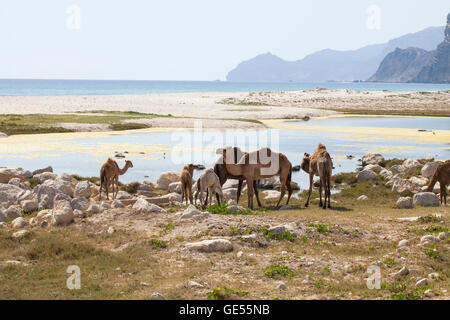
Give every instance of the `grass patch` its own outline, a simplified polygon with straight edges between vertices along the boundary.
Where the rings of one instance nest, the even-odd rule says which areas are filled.
[[[230,300],[235,297],[243,297],[247,295],[248,295],[248,291],[247,291],[240,289],[232,289],[225,287],[219,287],[217,288],[216,288],[212,291],[207,293],[207,300]]]
[[[229,210],[226,203],[222,203],[219,205],[220,204],[215,204],[208,207],[207,211],[212,214],[227,215],[248,215],[255,214],[249,209],[245,208],[241,211],[242,212]]]
[[[273,264],[263,269],[263,273],[269,278],[274,278],[278,276],[283,277],[292,277],[296,275],[296,273],[291,269],[288,266],[276,264]]]
[[[296,241],[295,240],[295,238],[287,229],[285,232],[281,233],[269,232],[267,227],[263,227],[262,231],[265,238],[267,239],[271,239],[286,240],[292,242]]]
[[[167,247],[167,243],[164,241],[153,238],[149,240],[149,244],[151,245],[153,249],[160,249],[165,248]]]

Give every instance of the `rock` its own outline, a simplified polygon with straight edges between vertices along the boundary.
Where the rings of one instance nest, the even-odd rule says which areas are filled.
[[[413,176],[415,177],[412,177],[408,180],[410,181],[414,184],[415,184],[421,187],[429,185],[428,184],[429,180],[423,177],[419,177]]]
[[[157,180],[156,184],[156,188],[159,189],[166,190],[168,189],[170,184],[174,182],[178,182],[179,180],[179,173],[171,171],[169,171],[161,174]]]
[[[0,171],[0,173],[7,174],[16,175],[21,176],[26,179],[31,178],[32,178],[33,174],[29,171],[22,168],[1,168]]]
[[[224,184],[222,187],[222,189],[235,188],[237,189],[238,188],[239,180],[233,179],[228,179]],[[246,185],[245,181],[244,180],[242,188],[243,187]]]
[[[26,200],[33,200],[35,199],[31,191],[29,190],[23,190],[22,192],[18,194],[18,200],[17,200],[19,203]]]
[[[74,217],[79,218],[84,218],[86,217],[86,213],[78,209],[74,209],[73,211],[74,215]]]
[[[439,238],[438,238],[433,235],[425,235],[420,239],[420,243],[426,245],[426,244],[430,244],[435,242],[439,242],[440,241]]]
[[[71,200],[71,205],[73,210],[79,210],[84,212],[88,210],[90,203],[88,199],[83,197],[79,197]]]
[[[420,287],[427,286],[428,284],[428,280],[425,278],[418,280],[415,285],[416,287]]]
[[[450,232],[440,232],[438,236],[439,239],[443,241],[447,240],[450,236]]]
[[[271,233],[282,234],[288,231],[295,237],[296,235],[295,231],[294,233],[294,228],[290,225],[276,225],[278,226],[274,226],[267,229],[268,233]]]
[[[38,210],[38,205],[39,205],[37,201],[35,200],[26,200],[21,202],[21,206],[22,210],[26,213],[30,213]]]
[[[116,209],[119,208],[123,208],[125,207],[121,201],[119,200],[115,200],[111,203],[111,207]]]
[[[111,207],[109,203],[104,201],[103,201],[99,204],[100,208],[100,212],[102,212],[110,209]]]
[[[278,284],[277,289],[280,290],[285,290],[283,291],[287,290],[287,286],[283,283],[279,283],[281,284]]]
[[[191,280],[191,281],[188,282],[188,286],[192,288],[201,288],[205,287],[201,284],[197,282]]]
[[[51,224],[54,225],[67,225],[74,221],[74,215],[71,204],[69,201],[57,201],[54,203],[54,207],[52,211],[52,215]]]
[[[4,214],[4,209],[2,208],[0,208],[0,223],[4,223],[4,222],[8,221],[8,219],[5,213]]]
[[[204,213],[199,210],[193,205],[189,205],[188,208],[185,209],[182,214],[181,217],[183,219],[191,218],[198,215],[202,215]]]
[[[26,224],[26,222],[24,218],[20,217],[17,218],[12,221],[12,227],[15,228],[23,228]]]
[[[101,213],[102,211],[102,209],[99,203],[95,202],[90,202],[89,205],[88,209],[86,210],[87,212],[96,214],[97,213]]]
[[[166,210],[154,204],[152,204],[141,198],[138,198],[136,202],[133,206],[132,208],[141,214],[156,213],[166,213]]]
[[[405,169],[402,165],[395,165],[391,167],[390,166],[389,171],[390,171],[394,174],[397,174],[402,173],[406,170]]]
[[[249,235],[242,235],[241,238],[243,240],[256,240],[257,236],[256,234],[251,234]]]
[[[9,180],[8,184],[13,185],[19,187],[20,187],[21,181],[19,178],[13,178]]]
[[[398,277],[405,276],[409,274],[409,269],[405,266],[403,267],[396,273],[394,275]]]
[[[423,206],[432,206],[436,207],[440,206],[440,201],[439,199],[434,193],[430,192],[419,192],[421,193],[416,193],[413,198],[413,201],[414,205]]]
[[[181,202],[181,195],[178,193],[170,193],[167,195],[165,196],[170,200],[168,201],[177,202]]]
[[[382,171],[381,169],[380,176],[383,177],[383,178],[388,180],[391,179],[393,177],[393,173],[391,171],[384,169]]]
[[[399,241],[398,245],[399,249],[401,247],[406,247],[410,245],[410,244],[409,240],[404,239],[400,241]]]
[[[412,198],[410,197],[400,197],[397,201],[396,205],[398,209],[411,209],[414,207]]]
[[[362,195],[356,199],[358,200],[356,201],[362,201],[370,199],[367,197],[369,196],[364,195]]]
[[[47,227],[48,226],[48,222],[45,220],[44,220],[40,223],[40,227],[43,228]]]
[[[240,258],[242,257],[243,253],[242,251],[238,251],[237,253],[237,257]]]
[[[27,230],[20,230],[12,234],[12,237],[18,239],[18,238],[22,238],[26,236],[31,233]]]
[[[53,208],[54,200],[55,196],[61,192],[58,190],[56,188],[53,184],[47,182],[51,181],[49,179],[42,184],[36,186],[32,191],[36,199],[38,200],[39,204],[39,208]]]
[[[117,195],[116,199],[119,200],[126,200],[133,199],[133,196],[128,193],[129,192],[123,191],[119,191],[117,194]]]
[[[91,190],[90,185],[88,181],[80,181],[76,186],[74,192],[74,197],[76,198],[83,197],[89,199],[91,195]]]
[[[7,210],[4,211],[5,216],[6,214],[7,219],[13,219],[17,218],[21,216],[21,207],[17,205],[12,205],[14,206],[10,206]]]
[[[275,189],[280,187],[280,181],[275,177],[268,177],[270,178],[266,178],[258,180],[257,184],[257,188],[268,189]]]
[[[431,297],[435,296],[435,294],[433,290],[431,289],[427,289],[424,293],[425,296],[427,297]]]
[[[42,172],[44,173],[35,174],[33,177],[34,180],[40,184],[44,183],[47,180],[55,180],[57,177],[57,175],[51,172]]]
[[[237,198],[237,189],[235,188],[229,188],[227,189],[223,189],[224,200],[226,201],[230,199],[233,199]]]
[[[228,206],[227,209],[232,212],[240,213],[244,211],[245,210],[242,206],[236,205],[230,205],[232,206]]]
[[[174,183],[170,183],[168,188],[171,193],[173,193],[173,192],[181,194],[181,182],[172,182]]]
[[[279,210],[289,210],[293,209],[292,206],[288,205],[284,205],[280,207]]]
[[[230,199],[229,201],[228,199],[227,206],[237,205],[239,204],[235,201],[237,200]]]
[[[20,195],[25,191],[24,190],[14,185],[6,184],[0,184],[0,204],[2,204],[6,207],[17,204],[19,196]]]
[[[366,166],[365,166],[363,170],[370,170],[374,172],[379,173],[383,170],[384,170],[384,168],[377,164],[370,164]]]
[[[229,240],[223,239],[215,239],[211,240],[204,240],[199,242],[187,243],[185,246],[186,249],[191,250],[202,252],[210,253],[211,252],[228,252],[233,250],[233,246],[231,242]]]
[[[152,300],[166,300],[165,296],[163,294],[156,292],[152,294],[151,297]]]
[[[433,280],[439,280],[439,274],[437,273],[431,273],[429,274],[428,275],[428,279]]]
[[[406,159],[402,164],[402,165],[405,169],[407,172],[412,173],[417,167],[421,165],[419,161],[415,159]]]
[[[53,173],[53,169],[52,166],[48,166],[48,167],[40,169],[38,169],[34,171],[33,172],[33,179],[35,175],[45,173]]]
[[[381,154],[373,153],[366,153],[362,158],[362,165],[365,166],[371,164],[376,165],[381,163],[384,159],[382,155]]]
[[[55,180],[47,180],[43,183],[45,184],[49,183],[49,185],[53,185],[58,191],[67,195],[71,197],[73,197],[72,179],[73,179],[70,175],[66,174],[59,174]]]
[[[279,199],[281,194],[279,191],[273,190],[266,190],[262,192],[265,196],[265,199]]]
[[[111,234],[115,232],[116,231],[115,227],[111,226],[110,226],[107,231],[108,234]]]
[[[430,162],[424,165],[421,170],[421,175],[426,178],[430,179],[434,173],[436,169],[439,165],[443,163],[442,161],[433,161],[435,162]]]
[[[357,175],[357,179],[360,180],[366,181],[375,179],[377,176],[378,175],[374,172],[370,170],[361,170]]]

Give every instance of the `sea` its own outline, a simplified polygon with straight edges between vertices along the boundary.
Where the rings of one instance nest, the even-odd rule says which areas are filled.
[[[450,84],[428,84],[406,83],[383,83],[361,82],[326,82],[304,83],[244,83],[220,81],[153,81],[121,80],[69,80],[15,79],[0,79],[0,96],[48,96],[71,95],[110,95],[143,94],[181,93],[202,92],[271,92],[305,90],[321,88],[333,90],[346,89],[361,91],[384,91],[419,92],[429,92],[450,90]]]

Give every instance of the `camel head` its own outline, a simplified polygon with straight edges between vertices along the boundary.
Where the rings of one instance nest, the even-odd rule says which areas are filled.
[[[310,155],[308,153],[304,153],[304,154],[301,165],[301,169],[307,173],[309,173],[310,163]]]
[[[125,166],[129,168],[133,168],[133,164],[130,160],[126,160],[125,162]]]

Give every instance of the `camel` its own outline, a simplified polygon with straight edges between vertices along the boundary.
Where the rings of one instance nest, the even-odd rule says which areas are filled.
[[[9,174],[0,173],[0,183],[4,183],[5,184],[9,183],[10,180],[14,178],[18,178],[21,182],[25,182],[25,179],[21,176],[17,175]]]
[[[181,203],[185,198],[186,200],[186,206],[188,203],[188,196],[189,198],[190,204],[193,204],[192,186],[193,172],[194,169],[198,169],[198,166],[191,164],[189,164],[183,168],[180,175],[181,188],[182,194],[182,198]]]
[[[434,174],[433,175],[427,190],[428,192],[432,192],[433,189],[437,181],[439,181],[440,187],[440,203],[446,205],[447,203],[447,194],[446,190],[447,186],[450,182],[450,160],[448,160],[444,163],[439,165],[436,169]]]
[[[227,171],[222,156],[216,162],[214,166],[214,171],[219,178],[221,187],[229,179],[234,179],[238,180],[237,203],[239,203],[243,182],[246,178],[243,176],[235,176],[231,174]],[[225,149],[232,149],[233,155],[233,159],[232,163],[236,164],[246,153],[241,150],[240,148],[236,147],[233,148],[229,147]],[[259,207],[262,207],[259,197],[258,192],[256,186],[257,182],[255,179],[253,186],[257,202]],[[219,201],[219,197],[217,193],[216,196],[218,203]],[[208,192],[207,197],[208,199]]]
[[[206,188],[207,192],[207,197],[209,196],[209,203],[212,204],[212,194],[215,193],[217,194],[219,206],[222,200],[223,203],[223,194],[219,178],[212,169],[208,169],[203,173],[200,176],[197,181],[197,190],[195,194],[195,204],[199,195],[200,195],[200,203],[204,209],[208,203],[207,198],[205,203],[203,201],[203,193]]]
[[[292,165],[289,161],[286,156],[280,153],[273,152],[268,148],[263,148],[259,150],[244,154],[237,164],[227,161],[232,153],[232,148],[223,148],[222,154],[227,172],[235,176],[242,176],[246,179],[248,191],[248,207],[253,210],[253,198],[255,181],[260,179],[272,177],[278,175],[280,176],[281,192],[279,200],[276,206],[278,207],[287,190],[288,190],[288,198],[286,204],[288,204],[292,193],[291,181],[292,169]]]
[[[301,167],[305,172],[309,174],[310,184],[308,198],[305,207],[308,207],[312,190],[313,182],[313,176],[320,176],[320,185],[319,190],[320,198],[319,207],[323,207],[325,210],[327,206],[327,198],[328,200],[328,208],[331,208],[330,202],[331,190],[331,179],[333,164],[330,156],[323,144],[319,144],[312,156],[305,152],[302,162]],[[324,203],[322,203],[322,187],[324,190],[324,197],[325,195]]]
[[[107,196],[107,200],[109,200],[109,192],[108,187],[112,184],[113,199],[115,199],[118,193],[119,185],[119,176],[125,174],[129,168],[133,168],[133,164],[130,160],[126,160],[123,168],[121,169],[118,165],[116,161],[110,158],[102,165],[100,171],[100,180],[99,199],[100,201],[101,197],[102,186],[104,186]]]

